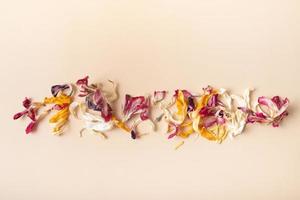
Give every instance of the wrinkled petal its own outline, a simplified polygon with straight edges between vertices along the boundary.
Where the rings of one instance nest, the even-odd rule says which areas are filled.
[[[149,99],[143,96],[141,96],[133,97],[127,94],[125,97],[125,103],[123,111],[124,116],[124,120],[122,121],[127,121],[131,119],[134,115],[140,114],[140,118],[143,120],[145,120],[149,119],[150,106],[150,102]]]
[[[110,121],[112,116],[112,109],[110,105],[108,103],[102,92],[98,89],[97,89],[95,93],[90,94],[86,99],[86,101],[88,108],[92,110],[101,112],[101,116],[105,119],[106,122]]]

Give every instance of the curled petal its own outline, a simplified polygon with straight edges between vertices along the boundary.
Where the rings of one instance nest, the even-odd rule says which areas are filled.
[[[154,94],[153,99],[153,103],[156,104],[164,100],[166,96],[167,92],[168,91],[155,91]]]
[[[227,125],[228,134],[232,137],[238,136],[238,135],[242,134],[247,123],[247,118],[248,114],[240,110],[238,110],[236,111],[231,113],[229,117],[227,118],[226,127]]]
[[[171,113],[168,108],[164,108],[164,112],[166,120],[173,123],[178,125],[184,122],[184,121],[187,116],[187,111],[188,106],[184,96],[184,93],[180,90],[179,89],[178,94],[175,103],[177,110],[178,111],[174,114],[176,115],[171,114]]]
[[[284,117],[288,116],[288,112],[286,111],[284,112],[275,118],[272,123],[273,127],[279,127],[280,124]]]
[[[244,92],[243,96],[233,95],[231,95],[232,99],[236,101],[238,107],[250,108],[251,107],[250,102],[250,95],[252,90],[250,89],[246,89]]]
[[[64,84],[62,85],[55,85],[51,87],[51,92],[54,97],[56,97],[60,91],[61,92],[62,92],[67,89],[70,89],[70,86],[68,84]]]
[[[270,119],[269,121],[271,121],[274,127],[278,127],[280,122],[282,121],[284,117],[288,115],[287,109],[289,105],[289,101],[287,98],[283,99],[281,97],[277,96],[276,96],[271,99],[263,96],[258,98],[258,104],[256,108],[257,110],[257,112],[261,112],[262,113]]]
[[[79,85],[83,85],[87,86],[88,84],[88,82],[89,76],[87,76],[81,79],[77,80],[76,84]]]

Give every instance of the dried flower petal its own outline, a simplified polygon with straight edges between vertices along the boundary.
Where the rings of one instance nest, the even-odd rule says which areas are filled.
[[[123,121],[127,121],[129,120],[135,115],[139,114],[141,119],[141,120],[145,120],[149,119],[150,105],[150,103],[149,98],[142,96],[133,97],[127,94],[125,97],[125,105],[123,111],[124,117]]]
[[[153,103],[156,104],[164,100],[166,96],[167,92],[168,91],[156,91],[154,92]]]
[[[105,97],[102,92],[98,89],[93,93],[89,94],[89,96],[87,96],[86,101],[88,108],[95,111],[99,111],[100,112],[102,117],[104,118],[106,122],[110,121],[112,116],[112,109],[110,105],[108,103]]]
[[[62,92],[67,89],[70,89],[70,86],[68,84],[64,84],[62,85],[55,85],[51,87],[51,92],[54,97],[56,97],[60,91],[61,92]]]
[[[26,134],[28,134],[34,131],[36,126],[36,122],[34,121],[32,121],[27,127],[25,131],[26,131]]]
[[[30,109],[28,108],[30,107],[32,103],[30,99],[26,97],[24,101],[23,100],[23,105],[26,109]]]

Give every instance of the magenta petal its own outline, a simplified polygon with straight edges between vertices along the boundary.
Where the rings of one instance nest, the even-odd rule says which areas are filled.
[[[147,99],[144,97],[143,96],[133,97],[127,94],[125,97],[125,103],[123,111],[126,120],[129,120],[132,116],[136,114],[140,114],[140,118],[143,120],[145,120],[149,118],[149,114],[150,102],[148,98]]]
[[[36,122],[34,121],[32,121],[27,127],[25,131],[26,131],[26,134],[28,134],[34,131],[34,130],[36,126]]]
[[[277,107],[279,111],[282,107],[284,105],[287,103],[288,103],[289,100],[287,98],[283,99],[282,98],[278,96],[274,96],[271,100],[273,101],[273,104],[274,102]]]
[[[215,115],[217,111],[216,107],[210,107],[206,106],[204,107],[200,110],[199,114],[204,117],[209,116]]]
[[[217,105],[218,98],[218,94],[213,94],[215,95],[212,95],[207,104],[207,106],[213,107]]]

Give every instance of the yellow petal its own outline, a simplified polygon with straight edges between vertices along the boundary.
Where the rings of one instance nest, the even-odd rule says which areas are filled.
[[[127,132],[131,132],[131,129],[123,122],[119,120],[114,117],[112,117],[112,119],[115,125],[116,126],[121,129],[125,130]]]

